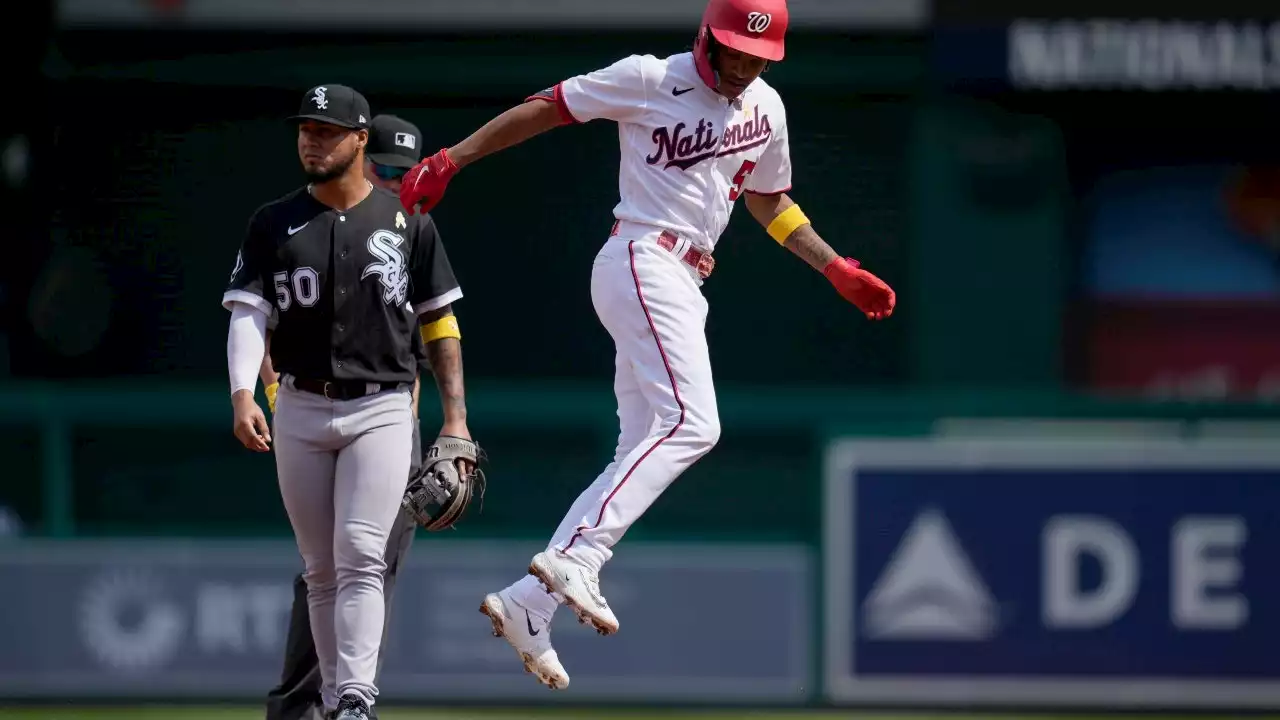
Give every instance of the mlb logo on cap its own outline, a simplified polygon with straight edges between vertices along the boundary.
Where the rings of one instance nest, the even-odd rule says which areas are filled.
[[[407,169],[415,166],[419,160],[422,133],[416,125],[402,118],[388,114],[381,114],[373,118],[365,156],[376,165]]]

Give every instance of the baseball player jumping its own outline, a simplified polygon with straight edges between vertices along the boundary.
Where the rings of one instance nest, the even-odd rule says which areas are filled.
[[[283,667],[279,684],[269,691],[266,706],[266,720],[321,720],[323,716],[320,668],[310,627],[307,587],[303,575],[299,574],[294,581],[294,598],[286,639]],[[372,117],[365,154],[364,177],[374,186],[397,194],[402,176],[421,159],[422,135],[416,125],[393,115],[382,114]],[[404,512],[398,514],[390,532],[385,555],[384,590],[385,618],[382,644],[379,649],[378,672],[383,665],[394,589],[398,570],[412,543],[417,525],[412,514]],[[278,320],[278,313],[273,313],[267,323],[266,352],[260,373],[270,409],[274,414],[279,378],[270,361],[271,338]],[[429,361],[415,379],[412,392],[412,407],[415,422],[410,457],[410,477],[417,476],[421,468],[420,433],[417,422],[421,375],[430,372]],[[435,352],[441,349],[440,343],[427,344],[425,349]],[[370,720],[377,720],[376,710],[370,707]]]
[[[853,260],[841,257],[816,233],[803,211],[789,196],[791,173],[786,112],[778,93],[759,77],[768,64],[783,59],[788,15],[785,0],[709,0],[692,51],[663,58],[634,54],[596,71],[567,79],[497,116],[466,139],[427,158],[407,174],[401,186],[401,204],[410,211],[434,208],[456,172],[480,159],[561,125],[608,119],[619,124],[621,162],[616,220],[594,262],[590,286],[594,310],[616,344],[615,379],[620,435],[613,461],[574,502],[545,549],[531,559],[528,576],[483,599],[481,610],[490,617],[495,635],[506,638],[539,681],[553,688],[566,688],[570,680],[551,645],[549,623],[561,601],[602,634],[616,633],[620,622],[600,591],[598,573],[625,532],[681,473],[714,447],[721,431],[704,328],[708,307],[700,288],[714,267],[711,254],[739,197],[769,236],[823,274],[840,295],[874,320],[890,317],[895,305],[894,290]]]
[[[333,720],[368,720],[377,692],[375,677],[385,621],[384,582],[388,537],[406,498],[415,425],[410,393],[417,374],[416,349],[426,343],[442,404],[444,424],[433,450],[468,444],[458,326],[450,305],[463,297],[432,219],[427,215],[406,218],[393,194],[374,187],[362,174],[371,115],[366,98],[347,86],[322,84],[305,93],[297,116],[297,152],[311,183],[259,208],[252,216],[222,303],[231,313],[227,347],[235,435],[249,449],[266,453],[273,437],[253,395],[263,358],[268,315],[278,312],[270,359],[281,376],[274,414],[274,447],[280,490],[305,568],[311,630],[320,669],[323,706]]]

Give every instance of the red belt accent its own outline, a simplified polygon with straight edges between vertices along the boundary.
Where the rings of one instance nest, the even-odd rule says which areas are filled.
[[[701,279],[705,280],[711,273],[714,268],[715,262],[710,253],[705,253],[695,248],[690,246],[680,259],[696,271]],[[661,247],[673,252],[680,238],[669,230],[662,230],[656,243]],[[619,231],[620,221],[615,220],[609,236],[615,236]]]

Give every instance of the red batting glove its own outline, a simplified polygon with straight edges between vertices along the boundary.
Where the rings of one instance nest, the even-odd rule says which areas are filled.
[[[419,209],[424,213],[428,212],[440,201],[450,180],[458,172],[459,168],[448,155],[445,148],[422,161],[406,173],[402,179],[399,196],[401,204],[410,215]]]
[[[823,273],[843,298],[856,306],[870,319],[877,320],[887,318],[892,314],[896,301],[895,293],[888,285],[871,273],[860,268],[860,262],[851,258],[836,258],[823,269]]]

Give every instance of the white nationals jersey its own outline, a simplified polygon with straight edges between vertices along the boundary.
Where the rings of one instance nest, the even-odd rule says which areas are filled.
[[[755,79],[739,97],[730,101],[707,86],[697,74],[692,53],[686,52],[662,59],[649,55],[632,55],[599,70],[565,80],[553,89],[554,98],[568,118],[581,123],[602,117],[618,122],[620,143],[619,202],[614,211],[616,219],[666,228],[710,252],[728,223],[735,202],[742,193],[777,194],[791,189],[791,168],[785,111],[779,94],[762,79]]]

